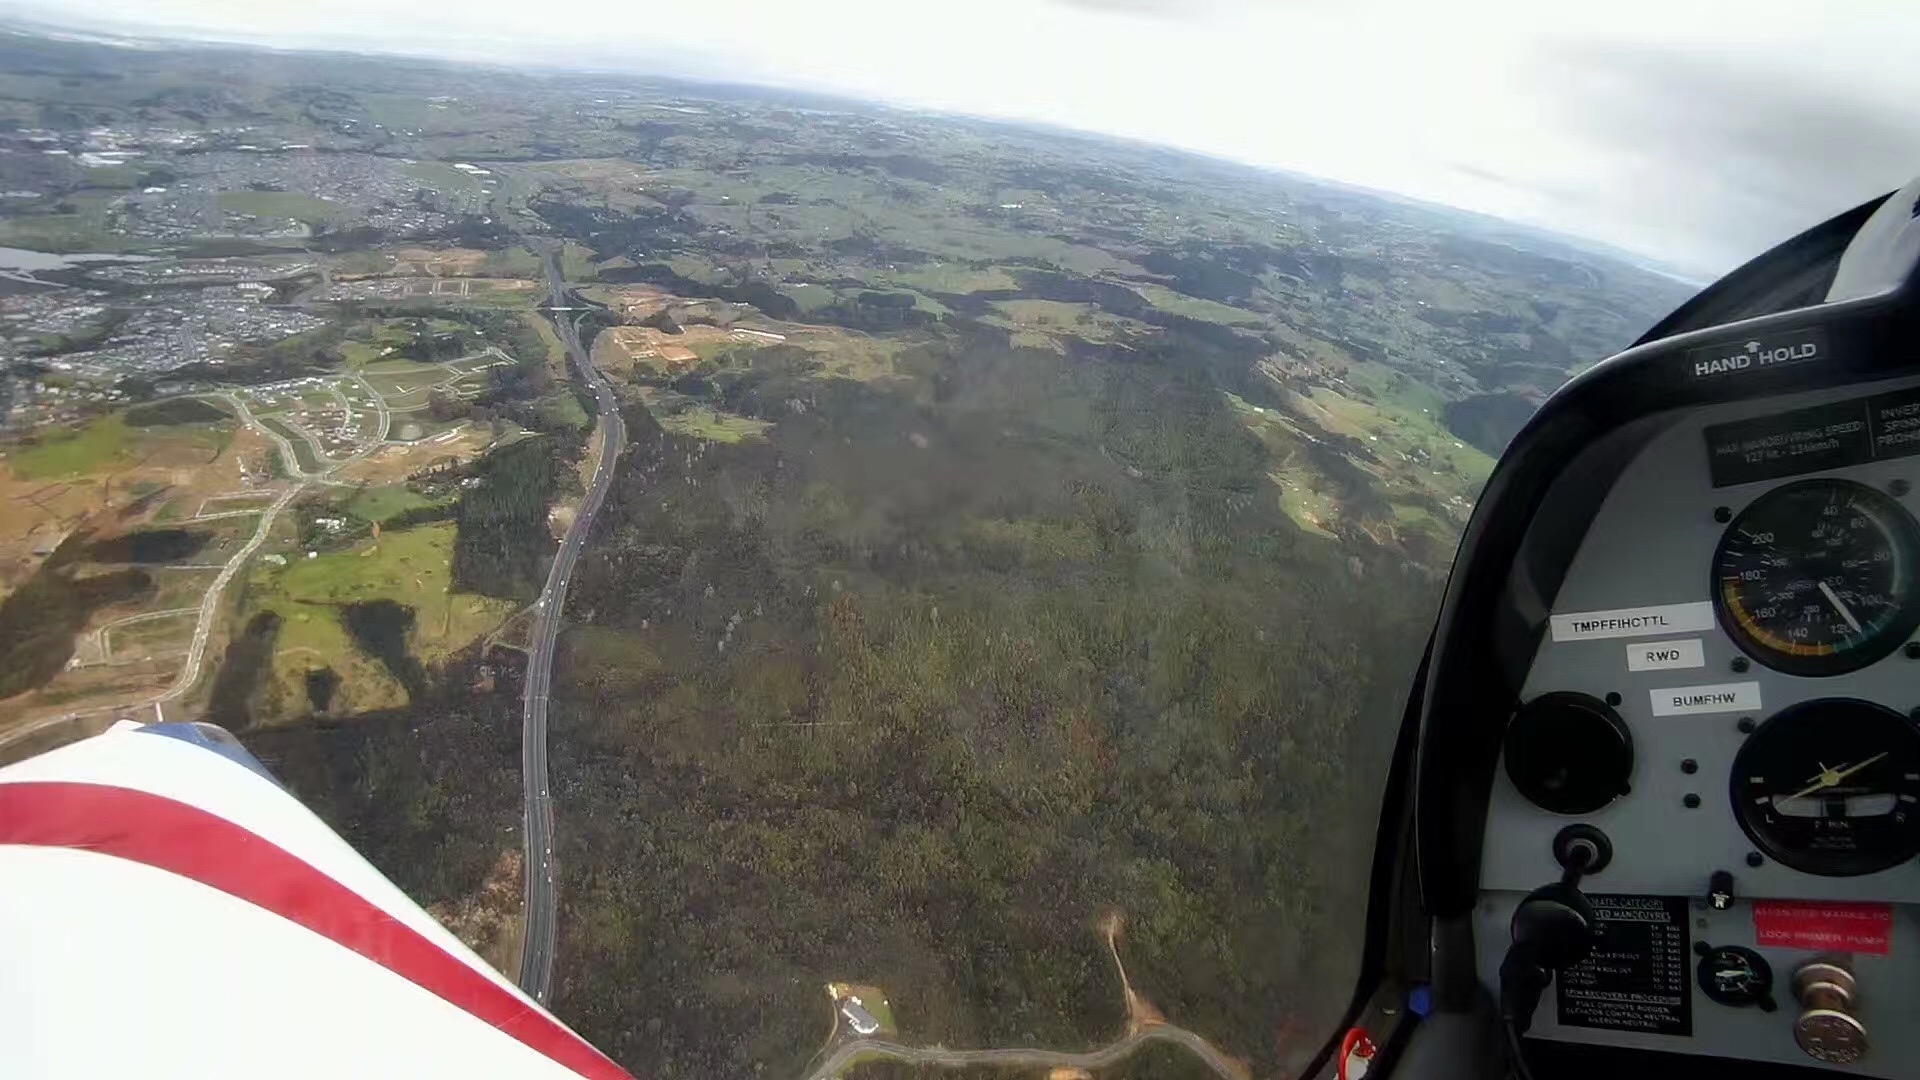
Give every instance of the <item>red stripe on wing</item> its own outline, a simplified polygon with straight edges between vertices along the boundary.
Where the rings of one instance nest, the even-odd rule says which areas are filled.
[[[495,982],[333,878],[258,835],[230,821],[187,804],[132,789],[70,782],[0,783],[0,844],[75,848],[140,863],[186,877],[274,913],[350,949],[489,1024],[568,1069],[594,1080],[631,1080],[629,1074],[546,1013],[527,1004]]]

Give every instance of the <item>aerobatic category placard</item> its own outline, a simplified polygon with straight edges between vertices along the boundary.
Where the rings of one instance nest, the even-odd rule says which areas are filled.
[[[1908,389],[1708,427],[1705,431],[1712,484],[1717,487],[1778,478],[1920,454],[1920,389]]]
[[[1688,901],[1685,897],[1592,894],[1589,898],[1598,921],[1599,936],[1589,957],[1555,977],[1559,1025],[1682,1036],[1691,1036],[1691,963],[1689,953]]]

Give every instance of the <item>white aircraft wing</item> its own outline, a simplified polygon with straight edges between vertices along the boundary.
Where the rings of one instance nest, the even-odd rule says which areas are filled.
[[[428,1077],[625,1078],[628,1074],[512,985],[430,917],[283,788],[226,732],[209,724],[122,724],[113,730],[0,770],[0,1025],[0,1074],[20,1080],[59,1077]]]

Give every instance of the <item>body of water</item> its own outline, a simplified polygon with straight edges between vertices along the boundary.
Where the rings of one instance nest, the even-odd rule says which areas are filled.
[[[6,247],[0,247],[0,270],[23,271],[39,271],[68,269],[94,262],[139,262],[154,261],[154,257],[137,255],[96,253],[58,254]]]

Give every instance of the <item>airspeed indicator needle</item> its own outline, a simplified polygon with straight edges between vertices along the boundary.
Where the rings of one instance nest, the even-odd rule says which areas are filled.
[[[1855,634],[1864,634],[1863,629],[1853,614],[1825,581],[1820,581],[1818,585],[1819,590],[1840,614]]]

